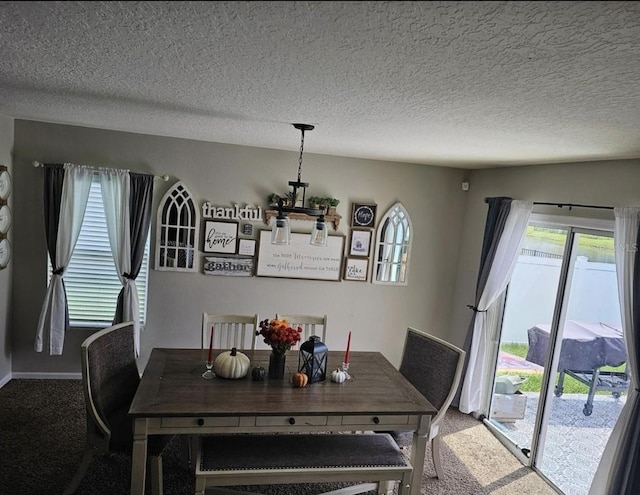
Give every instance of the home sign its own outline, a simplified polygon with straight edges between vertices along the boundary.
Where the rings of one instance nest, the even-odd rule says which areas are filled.
[[[225,207],[212,205],[209,201],[202,204],[202,217],[208,219],[234,220],[251,221],[263,221],[263,211],[260,206],[256,207],[247,204],[242,208],[236,203],[231,207]]]

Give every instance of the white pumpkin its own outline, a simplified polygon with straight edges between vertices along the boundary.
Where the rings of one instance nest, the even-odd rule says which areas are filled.
[[[339,383],[343,383],[346,379],[346,373],[339,369],[337,369],[333,371],[332,370],[331,377],[332,382]]]
[[[247,355],[238,351],[235,347],[228,351],[223,352],[217,356],[214,362],[214,368],[216,375],[230,379],[237,379],[244,378],[248,373],[250,366],[250,360]]]

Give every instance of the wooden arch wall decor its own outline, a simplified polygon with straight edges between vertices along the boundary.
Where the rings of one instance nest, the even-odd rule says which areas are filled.
[[[156,270],[165,270],[189,272],[197,271],[197,252],[199,244],[200,222],[200,213],[193,200],[191,194],[185,185],[180,181],[167,191],[160,202],[157,213],[155,266]]]

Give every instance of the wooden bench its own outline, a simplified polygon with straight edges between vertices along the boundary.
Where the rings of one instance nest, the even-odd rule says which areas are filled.
[[[364,482],[359,485],[332,491],[326,494],[356,494],[378,489],[378,493],[388,493],[381,482],[400,481],[398,495],[409,495],[412,467],[390,435],[386,434],[243,434],[202,436],[196,466],[196,495],[204,495],[206,488],[239,485],[290,484],[301,483],[350,482]]]

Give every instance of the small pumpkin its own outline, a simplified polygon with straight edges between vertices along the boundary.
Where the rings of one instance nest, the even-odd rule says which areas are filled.
[[[259,365],[255,367],[253,367],[251,374],[253,380],[256,381],[264,381],[266,376],[266,369]]]
[[[306,386],[308,382],[308,377],[305,373],[299,372],[297,372],[292,375],[292,381],[295,387],[302,388]]]
[[[247,355],[238,351],[235,347],[228,351],[223,352],[217,356],[214,362],[214,367],[216,375],[230,379],[239,379],[245,377],[248,373],[250,364],[250,360]]]
[[[332,382],[339,383],[343,383],[346,379],[346,373],[339,369],[337,369],[333,371],[332,370],[331,377]]]

